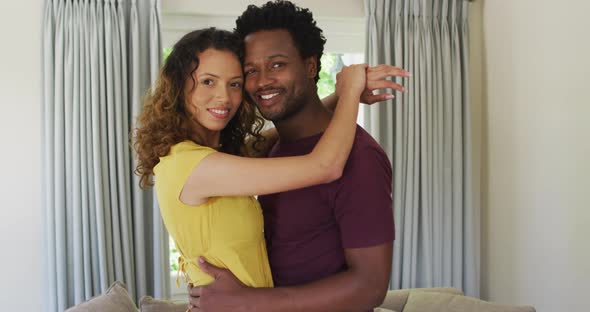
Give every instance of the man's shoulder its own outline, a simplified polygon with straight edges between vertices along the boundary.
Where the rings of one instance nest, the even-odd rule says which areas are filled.
[[[343,178],[338,180],[340,184],[345,183],[357,183],[359,179],[378,179],[382,178],[390,180],[392,176],[392,165],[386,153],[376,140],[360,126],[358,126],[354,144],[344,169],[343,174]]]
[[[357,129],[355,139],[349,160],[354,162],[361,161],[361,162],[375,160],[382,161],[388,164],[390,163],[389,159],[386,153],[378,142],[364,129],[360,126],[357,126]]]

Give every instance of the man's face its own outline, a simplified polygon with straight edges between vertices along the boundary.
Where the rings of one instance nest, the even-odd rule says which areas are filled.
[[[285,120],[300,111],[308,101],[310,95],[315,92],[315,83],[314,78],[316,69],[314,57],[303,60],[294,44],[290,33],[286,30],[279,30],[261,31],[250,34],[245,39],[245,47],[246,51],[244,68],[245,76],[245,91],[257,106],[264,117],[274,122]]]

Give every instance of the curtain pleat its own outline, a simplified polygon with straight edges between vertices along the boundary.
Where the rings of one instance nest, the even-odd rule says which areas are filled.
[[[43,71],[44,169],[44,191],[46,219],[46,233],[47,311],[62,311],[102,293],[116,280],[123,281],[127,286],[129,292],[136,300],[145,295],[165,298],[169,296],[168,236],[163,227],[158,208],[153,201],[153,191],[139,189],[137,178],[133,175],[134,161],[129,134],[136,116],[141,108],[141,98],[157,75],[161,58],[159,11],[160,0],[143,1],[107,0],[46,0],[45,5],[43,43],[44,51]]]
[[[365,108],[365,127],[378,140],[390,157],[394,170],[393,185],[394,213],[396,225],[396,239],[394,246],[393,270],[390,287],[394,289],[422,287],[449,286],[463,289],[467,295],[479,296],[479,207],[473,200],[471,157],[471,126],[469,102],[468,63],[468,2],[463,0],[365,0],[367,34],[366,57],[368,65],[389,64],[405,68],[414,74],[411,78],[394,80],[406,87],[407,92],[396,96],[395,102]]]

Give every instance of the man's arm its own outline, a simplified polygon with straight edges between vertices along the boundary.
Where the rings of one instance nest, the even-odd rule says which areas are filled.
[[[295,312],[304,311],[308,312],[343,311],[359,312],[368,311],[382,303],[385,297],[391,272],[392,254],[392,241],[379,245],[365,248],[345,249],[345,253],[348,269],[324,279],[301,286],[272,288],[251,288],[243,286],[228,270],[216,268],[206,263],[200,264],[202,270],[214,276],[216,280],[213,284],[203,287],[190,289],[191,312],[202,311],[255,311],[259,312],[274,311]]]
[[[252,301],[258,303],[256,311],[281,311],[290,312],[307,311],[311,312],[318,311],[349,311],[354,312],[367,311],[381,304],[385,297],[389,282],[391,272],[392,242],[368,248],[346,249],[345,252],[348,268],[345,272],[339,273],[324,279],[302,286],[288,288],[264,289],[253,292]],[[278,292],[277,297],[272,292]]]

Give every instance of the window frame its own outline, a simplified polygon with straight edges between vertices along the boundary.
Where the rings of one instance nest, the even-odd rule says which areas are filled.
[[[324,50],[329,52],[324,53],[347,54],[364,54],[365,42],[365,22],[364,18],[354,17],[315,17],[316,21],[322,28],[325,37],[329,39],[326,44]],[[171,48],[183,35],[193,30],[210,27],[216,27],[222,29],[232,30],[235,26],[235,22],[236,16],[231,15],[213,14],[185,14],[170,12],[162,12],[162,50]],[[188,293],[186,285],[182,277],[178,278],[180,287],[176,287],[176,283],[178,271],[170,270],[170,278],[171,300],[188,301]],[[362,116],[359,112],[359,122],[362,122]]]

